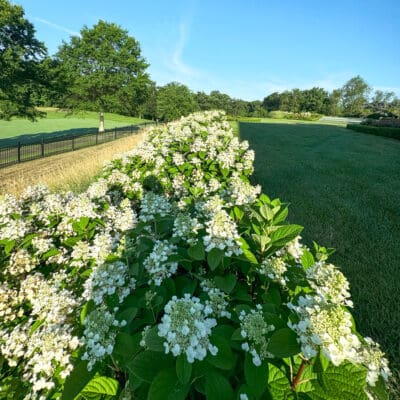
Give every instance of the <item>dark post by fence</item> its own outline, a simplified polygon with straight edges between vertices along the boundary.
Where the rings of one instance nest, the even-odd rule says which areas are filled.
[[[114,139],[118,138],[117,137],[117,129],[115,126],[114,131]]]
[[[130,132],[132,136],[133,133],[133,125],[130,126]]]
[[[18,163],[22,162],[21,161],[21,142],[18,142],[18,148],[17,152],[18,156]]]
[[[44,137],[42,137],[41,146],[41,157],[43,158],[45,156],[44,153]]]
[[[72,149],[74,152],[75,148],[75,136],[72,136]]]
[[[98,143],[98,132],[96,132],[96,146]]]

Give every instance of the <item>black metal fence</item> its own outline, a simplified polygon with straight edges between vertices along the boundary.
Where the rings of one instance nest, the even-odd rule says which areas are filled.
[[[19,163],[75,150],[112,141],[113,140],[136,134],[142,127],[149,125],[153,123],[142,123],[144,124],[132,125],[118,128],[108,129],[101,133],[88,133],[57,137],[51,137],[51,133],[48,137],[44,136],[36,142],[31,142],[27,143],[19,142],[16,146],[0,147],[0,168]]]

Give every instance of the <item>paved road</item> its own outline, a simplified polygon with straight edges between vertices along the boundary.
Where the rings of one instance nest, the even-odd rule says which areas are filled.
[[[351,123],[360,123],[362,120],[362,118],[356,118],[348,117],[350,118],[342,117],[334,117],[324,116],[318,121],[324,121],[329,122],[346,124]]]

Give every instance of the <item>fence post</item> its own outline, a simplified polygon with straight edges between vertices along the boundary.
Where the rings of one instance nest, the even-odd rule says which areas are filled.
[[[114,131],[114,139],[118,138],[117,137],[117,129],[115,126]]]
[[[21,142],[18,142],[18,163],[22,162],[21,161]]]
[[[133,132],[133,125],[131,125],[130,128],[130,133],[132,136]]]
[[[42,137],[41,146],[41,156],[43,159],[44,155],[44,137]]]
[[[98,132],[96,132],[96,146],[98,143]]]
[[[72,139],[72,151],[76,150],[75,149],[75,137],[73,134]]]

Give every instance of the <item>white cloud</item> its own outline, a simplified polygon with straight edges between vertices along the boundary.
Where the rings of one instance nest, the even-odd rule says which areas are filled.
[[[189,38],[190,28],[188,22],[181,22],[179,26],[179,35],[178,40],[175,46],[172,56],[170,60],[167,64],[177,75],[183,78],[188,78],[192,79],[195,78],[199,78],[201,75],[200,71],[190,66],[184,62],[183,57],[184,50],[187,42]]]
[[[36,17],[32,17],[32,19],[58,30],[61,31],[68,33],[75,36],[79,36],[80,34],[80,33],[65,27],[47,20],[45,19],[40,18]]]

